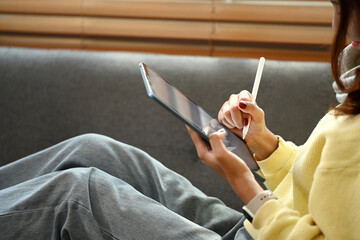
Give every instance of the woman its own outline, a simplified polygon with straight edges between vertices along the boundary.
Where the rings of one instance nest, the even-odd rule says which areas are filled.
[[[360,31],[356,30],[360,15],[360,3],[356,0],[334,1],[334,25],[339,29],[333,47],[333,70],[337,85],[338,96],[346,99],[322,119],[304,146],[297,147],[272,134],[265,126],[264,113],[257,105],[250,102],[252,96],[245,91],[233,96],[224,105],[219,113],[219,120],[240,137],[243,124],[250,126],[246,141],[255,154],[261,168],[260,172],[266,179],[266,184],[274,193],[262,190],[242,160],[228,152],[222,144],[223,132],[218,132],[210,136],[211,151],[195,132],[189,131],[201,159],[229,182],[237,194],[246,204],[245,212],[249,220],[244,223],[245,217],[240,213],[227,207],[220,201],[205,195],[190,184],[187,180],[168,169],[142,151],[100,135],[84,135],[64,142],[45,150],[0,168],[0,225],[1,239],[192,239],[313,239],[318,238],[341,239],[357,239],[360,232],[356,227],[360,224],[356,206],[360,199],[357,191],[360,153],[356,148],[360,139],[357,133],[360,129],[359,82],[357,67],[357,49],[360,39]],[[338,59],[344,44],[346,33],[354,45],[345,49],[341,57],[343,63],[338,67]]]
[[[219,119],[227,127],[240,136],[242,127],[248,124],[248,115],[252,120],[249,132],[245,139],[257,158],[261,173],[265,178],[267,187],[272,190],[279,200],[274,197],[263,200],[258,199],[263,191],[256,182],[243,162],[225,150],[221,140],[225,133],[213,134],[211,141],[212,151],[209,151],[201,140],[193,131],[189,130],[200,156],[206,164],[225,177],[242,200],[251,206],[258,201],[252,223],[245,222],[246,228],[255,239],[315,239],[319,238],[338,239],[359,239],[360,230],[356,227],[360,225],[360,218],[357,213],[357,205],[360,201],[360,194],[357,190],[360,180],[360,153],[359,149],[360,137],[360,90],[359,86],[360,74],[360,1],[352,0],[333,0],[334,11],[333,26],[337,31],[332,50],[332,65],[335,82],[334,87],[337,97],[341,104],[333,109],[320,121],[308,140],[303,146],[297,147],[272,134],[265,126],[263,111],[255,104],[251,103],[251,94],[244,92],[230,97],[229,101],[225,103],[219,113]],[[353,42],[342,51],[345,45],[346,36]]]

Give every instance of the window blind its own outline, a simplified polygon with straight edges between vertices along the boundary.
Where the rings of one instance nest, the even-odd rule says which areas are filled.
[[[323,61],[329,61],[329,48],[331,43],[333,32],[331,28],[332,10],[330,3],[326,1],[267,1],[191,0],[133,0],[129,1],[117,0],[1,0],[0,5],[0,45],[54,48],[89,49],[98,50],[134,51],[176,54],[221,56],[244,57],[257,57],[264,56],[271,59]]]

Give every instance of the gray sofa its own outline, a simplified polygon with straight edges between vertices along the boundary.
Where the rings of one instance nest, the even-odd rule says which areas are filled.
[[[0,47],[0,164],[4,165],[69,138],[86,133],[99,133],[141,148],[170,168],[186,177],[196,186],[209,195],[217,197],[233,208],[240,209],[243,204],[224,181],[199,161],[194,147],[188,135],[183,123],[147,97],[138,66],[138,62],[144,62],[199,104],[214,116],[230,95],[244,89],[251,90],[254,79],[258,61],[254,59],[221,58],[114,52],[97,52],[69,50],[53,50]],[[273,132],[299,144],[304,143],[316,123],[335,101],[331,85],[332,80],[329,63],[303,62],[267,61],[264,71],[257,102],[264,109],[268,126]]]

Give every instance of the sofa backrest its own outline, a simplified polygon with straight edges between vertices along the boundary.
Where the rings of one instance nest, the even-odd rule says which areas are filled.
[[[48,50],[0,47],[0,165],[5,164],[50,146],[68,138],[84,133],[100,133],[143,149],[172,169],[188,177],[194,184],[205,185],[220,180],[198,160],[193,146],[182,122],[147,97],[138,66],[138,62],[144,62],[200,105],[215,117],[222,104],[230,95],[244,89],[251,91],[258,62],[256,59],[221,58],[114,52],[98,52],[67,50]],[[265,111],[267,124],[273,132],[300,145],[304,142],[317,122],[335,101],[331,86],[332,80],[329,63],[304,62],[266,61],[257,102]],[[214,195],[223,193],[218,189],[212,190],[205,187],[204,191]]]

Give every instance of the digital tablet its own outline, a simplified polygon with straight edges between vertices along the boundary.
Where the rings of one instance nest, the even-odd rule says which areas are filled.
[[[168,110],[174,114],[186,124],[197,132],[204,140],[209,141],[209,136],[214,132],[223,128],[227,133],[224,142],[226,148],[244,160],[250,169],[254,171],[258,170],[259,168],[249,149],[243,140],[231,132],[216,119],[212,117],[202,108],[190,99],[151,69],[143,63],[139,63],[140,69],[144,82],[148,96],[158,102]]]

